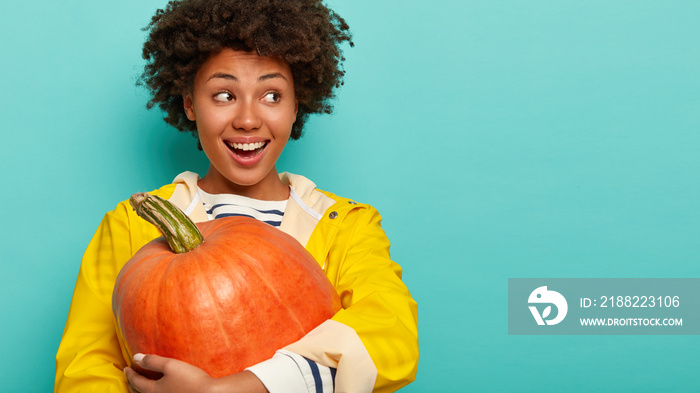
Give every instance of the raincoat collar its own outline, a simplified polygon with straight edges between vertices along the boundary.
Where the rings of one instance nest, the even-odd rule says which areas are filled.
[[[281,224],[279,228],[297,239],[302,245],[306,245],[311,234],[327,209],[333,205],[336,201],[318,190],[312,181],[300,175],[284,172],[279,175],[283,183],[290,186],[290,197]],[[197,183],[200,177],[197,173],[188,171],[180,174],[173,181],[176,185],[175,190],[169,200],[188,214],[191,219],[196,222],[203,222],[209,220],[203,205],[199,199]]]

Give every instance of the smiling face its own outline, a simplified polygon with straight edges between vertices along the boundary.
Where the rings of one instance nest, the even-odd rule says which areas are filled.
[[[258,56],[254,53],[226,49],[212,55],[200,68],[196,74],[192,92],[183,95],[185,110],[188,118],[196,122],[200,143],[210,162],[209,170],[199,183],[200,187],[210,193],[232,193],[258,199],[271,200],[282,200],[288,198],[289,188],[280,181],[275,165],[290,136],[292,126],[295,120],[298,106],[295,96],[292,73],[287,63],[275,58]]]

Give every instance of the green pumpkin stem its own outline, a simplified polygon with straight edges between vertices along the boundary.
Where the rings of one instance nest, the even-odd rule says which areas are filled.
[[[204,240],[202,235],[195,223],[178,208],[167,200],[147,193],[136,193],[130,199],[130,204],[139,216],[157,227],[169,243],[171,250],[176,253],[184,253],[194,249],[200,245]]]

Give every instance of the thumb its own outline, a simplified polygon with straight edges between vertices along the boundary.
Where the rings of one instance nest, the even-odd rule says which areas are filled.
[[[138,353],[133,356],[134,363],[139,367],[146,370],[155,371],[164,374],[166,364],[169,359],[167,358],[152,354],[146,354]]]

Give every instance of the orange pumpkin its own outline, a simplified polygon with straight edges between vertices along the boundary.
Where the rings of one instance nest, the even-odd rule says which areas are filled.
[[[113,294],[113,309],[124,356],[130,364],[134,353],[150,353],[182,360],[201,368],[214,377],[229,375],[271,357],[275,351],[299,339],[340,309],[340,302],[337,294],[313,257],[293,238],[278,229],[254,219],[242,217],[229,217],[198,224],[169,222],[172,218],[156,219],[158,225],[165,228],[165,238],[158,238],[140,249],[119,272]],[[173,237],[198,228],[205,241],[181,253],[172,252]],[[153,205],[169,214],[176,208],[164,200],[148,195],[144,200],[133,202],[136,195],[131,199],[136,209],[146,210]],[[155,215],[138,213],[145,218]],[[180,216],[189,220],[178,210]]]

